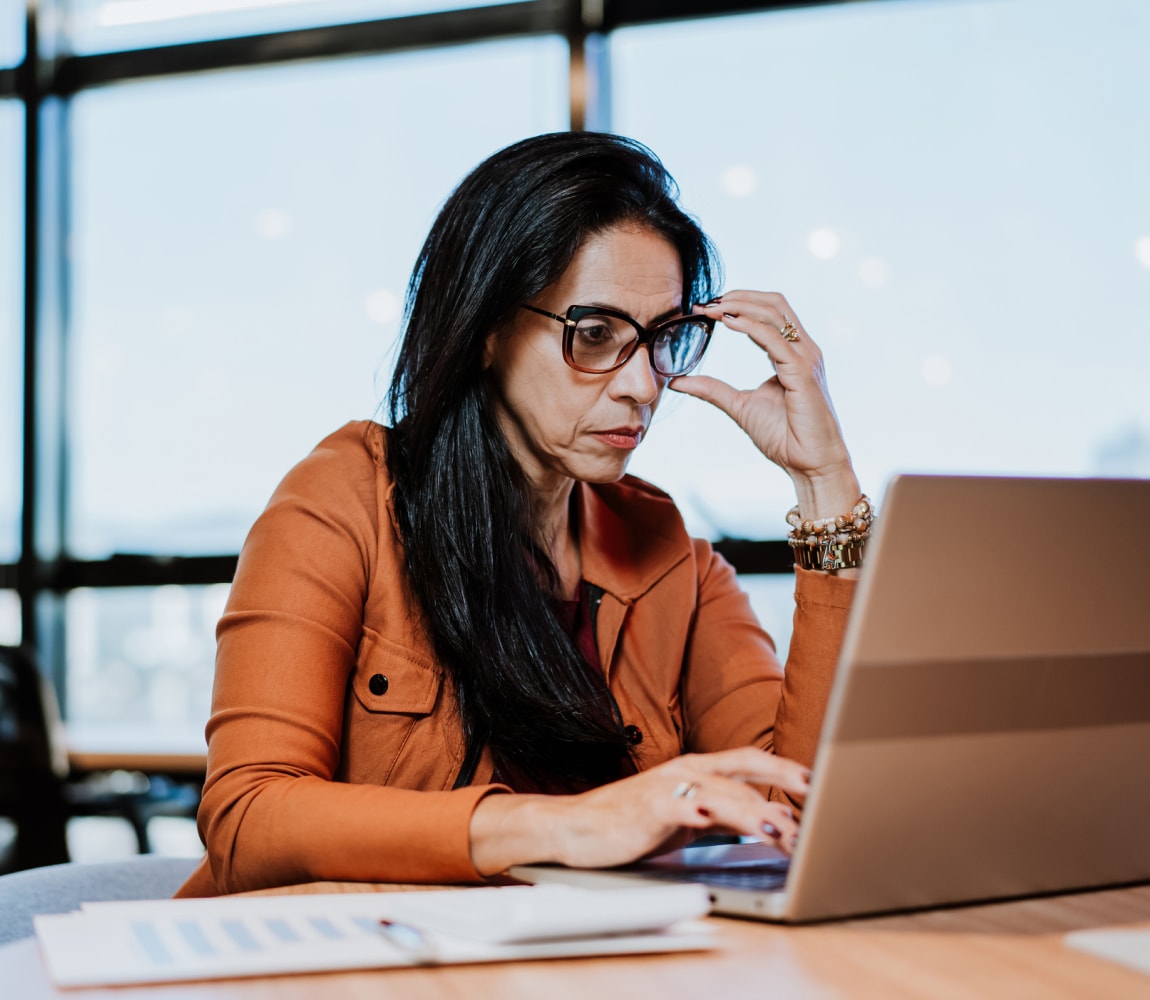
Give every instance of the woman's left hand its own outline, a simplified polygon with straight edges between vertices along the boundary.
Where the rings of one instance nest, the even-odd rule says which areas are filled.
[[[851,509],[859,495],[859,486],[827,388],[822,353],[786,300],[780,293],[739,290],[727,292],[712,302],[696,306],[694,311],[713,317],[728,328],[745,334],[767,354],[776,374],[752,389],[739,389],[708,375],[681,376],[669,382],[672,389],[708,401],[730,416],[768,459],[781,467],[794,480],[804,518],[832,516]]]

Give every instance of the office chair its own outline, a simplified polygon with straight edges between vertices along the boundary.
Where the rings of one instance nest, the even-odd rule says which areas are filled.
[[[68,763],[55,748],[59,745],[58,735],[50,730],[56,716],[54,694],[26,650],[0,645],[0,814],[9,819],[15,828],[13,841],[0,857],[0,872],[65,862],[69,858],[66,840],[67,811],[63,789]]]
[[[124,819],[132,826],[141,855],[151,851],[147,822],[154,816],[195,817],[201,790],[192,783],[174,781],[166,776],[117,771],[80,776],[71,775],[54,691],[27,648],[0,646],[0,815],[11,820],[17,831],[8,852],[0,851],[0,873],[69,861],[66,837],[67,819],[82,816],[110,816]]]

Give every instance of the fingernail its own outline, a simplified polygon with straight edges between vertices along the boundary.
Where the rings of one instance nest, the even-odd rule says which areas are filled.
[[[809,784],[811,777],[811,771],[806,769],[805,769],[799,774],[803,782]]]
[[[722,302],[722,296],[716,296],[710,300],[703,304],[706,305],[712,305],[717,304]]]
[[[772,824],[768,822],[764,822],[762,825],[762,830],[765,835],[774,839],[781,839],[781,831]]]
[[[703,807],[697,807],[697,814],[704,818],[710,818],[712,814],[709,810]]]
[[[791,836],[790,843],[790,847],[793,849],[797,848],[798,844],[798,836]]]

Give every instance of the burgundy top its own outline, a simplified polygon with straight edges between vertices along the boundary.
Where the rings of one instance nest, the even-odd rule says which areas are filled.
[[[562,602],[563,623],[568,633],[573,639],[577,648],[589,666],[597,673],[602,673],[602,666],[599,657],[593,625],[591,602],[588,598],[588,585],[580,580],[576,599]]]

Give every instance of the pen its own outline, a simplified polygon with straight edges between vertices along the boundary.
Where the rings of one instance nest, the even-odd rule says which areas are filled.
[[[429,936],[417,927],[383,918],[379,922],[380,933],[391,943],[407,955],[415,965],[436,965],[437,960],[434,946]]]

